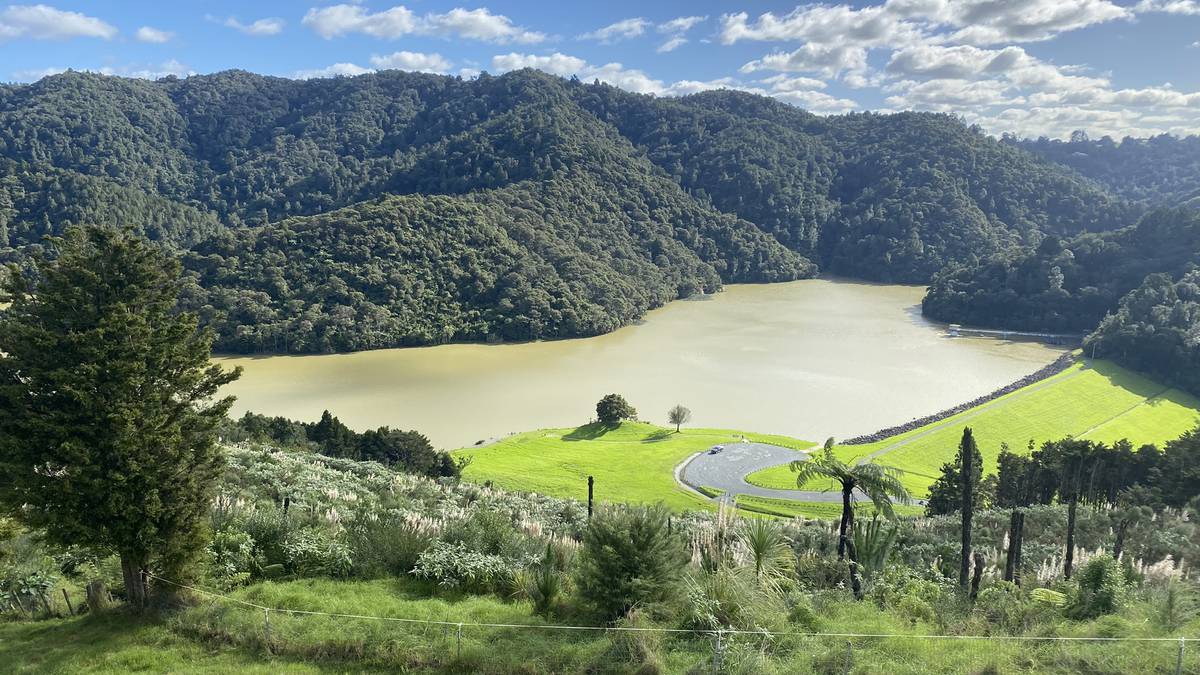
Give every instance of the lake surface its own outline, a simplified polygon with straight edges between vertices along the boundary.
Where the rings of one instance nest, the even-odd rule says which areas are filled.
[[[247,410],[314,422],[326,408],[357,430],[385,425],[422,431],[440,448],[456,448],[512,432],[585,423],[594,415],[594,403],[607,392],[621,393],[637,408],[640,418],[665,425],[668,408],[679,402],[693,410],[692,425],[786,434],[815,441],[867,433],[944,409],[1001,387],[1056,359],[1062,349],[1034,343],[944,336],[944,328],[919,316],[923,288],[820,279],[768,285],[736,285],[705,299],[678,301],[648,314],[643,323],[595,338],[505,345],[450,345],[329,355],[217,358],[222,364],[244,366],[244,376],[224,391],[237,395],[234,414]]]

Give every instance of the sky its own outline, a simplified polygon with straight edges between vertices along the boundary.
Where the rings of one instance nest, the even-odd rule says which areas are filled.
[[[233,68],[292,78],[356,75],[387,67],[469,77],[527,67],[590,81],[598,79],[635,92],[673,97],[713,88],[736,88],[771,96],[819,114],[909,110],[952,112],[994,134],[1064,137],[1081,128],[1094,137],[1200,134],[1200,0],[884,0],[877,2],[803,4],[741,0],[674,2],[498,0],[477,4],[431,0],[318,3],[303,0],[54,2],[46,4],[6,4],[0,0],[0,81],[30,82],[68,68],[150,79],[210,73]]]

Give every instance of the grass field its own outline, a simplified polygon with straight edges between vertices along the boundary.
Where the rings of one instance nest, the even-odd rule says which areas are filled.
[[[993,471],[1002,441],[1015,451],[1024,451],[1030,439],[1036,443],[1071,436],[1106,442],[1127,438],[1137,444],[1149,443],[1162,444],[1200,423],[1200,401],[1102,359],[1088,364],[1077,363],[1062,373],[941,421],[872,444],[836,447],[837,455],[847,460],[879,454],[876,461],[906,470],[905,485],[916,495],[923,495],[938,474],[942,464],[952,460],[964,427],[971,426],[989,471]],[[746,480],[770,488],[795,488],[794,477],[785,465],[753,473]]]
[[[788,437],[712,429],[685,429],[681,432],[645,423],[627,422],[612,428],[594,424],[572,429],[549,429],[517,434],[490,445],[454,451],[455,457],[470,457],[471,461],[464,472],[464,478],[478,482],[490,480],[497,486],[512,490],[532,491],[555,496],[587,499],[587,476],[594,476],[596,500],[633,503],[664,502],[673,508],[684,510],[704,507],[709,503],[678,486],[674,479],[674,468],[694,453],[703,451],[716,444],[735,441],[744,436],[753,441],[800,449],[812,447],[811,443]]]
[[[115,611],[103,615],[0,624],[0,664],[4,673],[311,673],[380,672],[526,673],[530,675],[584,672],[710,672],[714,645],[710,635],[641,636],[637,641],[659,655],[658,668],[639,671],[628,659],[631,635],[612,632],[523,629],[516,626],[546,624],[525,601],[443,593],[409,579],[354,581],[310,579],[288,582],[264,582],[233,592],[234,597],[270,607],[368,616],[507,624],[513,627],[463,627],[460,647],[453,627],[352,618],[271,613],[268,643],[261,610],[218,600],[168,614],[140,619]],[[854,673],[909,674],[983,672],[1073,673],[1174,672],[1177,643],[1056,643],[910,638],[940,632],[938,623],[880,609],[875,604],[824,595],[809,624],[782,624],[783,631],[817,631],[831,635],[782,634],[771,640],[730,638],[729,659],[738,672],[790,673],[846,672],[847,632],[896,635],[901,637],[854,639]],[[1117,629],[1123,637],[1158,637],[1149,605],[1128,607]],[[1096,621],[1065,624],[1057,632],[1064,636],[1110,635],[1114,616]],[[561,616],[553,624],[595,625],[583,617]],[[1200,663],[1189,651],[1183,672],[1194,672]],[[1199,619],[1182,629],[1182,634],[1195,634]]]
[[[738,495],[735,500],[738,507],[744,511],[784,518],[802,517],[811,519],[832,520],[840,519],[843,505],[839,502],[806,502],[746,495]],[[916,516],[925,513],[922,506],[897,504],[893,507],[898,516]],[[866,504],[860,504],[854,509],[858,517],[869,517],[875,510],[868,501]]]

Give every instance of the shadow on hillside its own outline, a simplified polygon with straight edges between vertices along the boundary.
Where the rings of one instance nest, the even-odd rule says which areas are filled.
[[[562,440],[573,441],[595,440],[600,438],[606,434],[619,428],[619,425],[611,425],[599,422],[593,422],[579,427],[562,436]]]
[[[646,436],[643,440],[643,442],[650,442],[666,440],[674,434],[673,430],[665,429],[657,429]]]

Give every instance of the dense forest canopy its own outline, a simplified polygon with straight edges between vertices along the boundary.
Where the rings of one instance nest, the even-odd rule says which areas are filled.
[[[1166,206],[1189,204],[1200,205],[1200,136],[1177,137],[1166,134],[1143,139],[1127,137],[1118,142],[1107,136],[1097,140],[1090,140],[1084,131],[1077,131],[1069,141],[1045,139],[1029,140],[1004,139],[1009,143],[1057,163],[1071,167],[1083,175],[1100,183],[1116,194],[1131,200]]]
[[[949,115],[918,113],[817,116],[770,98],[734,91],[712,91],[680,98],[658,98],[527,70],[472,79],[389,71],[348,78],[293,80],[235,71],[155,82],[70,72],[25,85],[0,86],[0,259],[19,260],[71,223],[128,225],[178,252],[191,281],[183,302],[217,329],[219,350],[321,352],[463,340],[517,340],[588,335],[609,331],[674,298],[718,290],[723,283],[781,281],[827,272],[883,281],[926,282],[948,267],[962,281],[997,260],[1020,261],[1059,240],[1072,242],[1131,225],[1146,208],[1076,171],[989,136]],[[1139,277],[1083,312],[1095,323]]]

